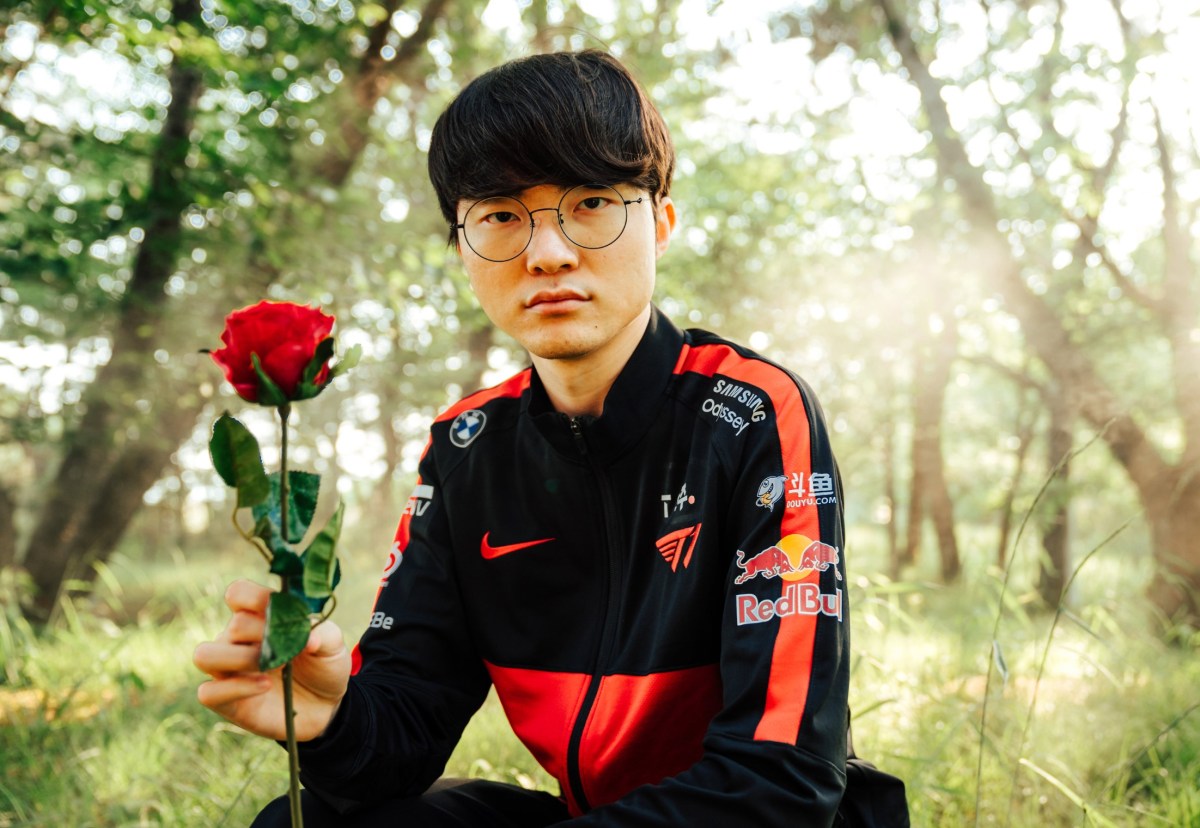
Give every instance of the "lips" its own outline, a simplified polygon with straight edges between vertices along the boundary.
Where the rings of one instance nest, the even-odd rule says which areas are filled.
[[[583,302],[588,300],[587,295],[580,291],[566,288],[558,288],[538,291],[526,301],[526,308],[530,309],[537,308],[544,310],[552,310],[556,308],[564,308],[572,306],[576,302]]]

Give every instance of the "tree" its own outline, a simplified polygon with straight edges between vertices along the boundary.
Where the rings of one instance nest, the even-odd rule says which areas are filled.
[[[1004,104],[988,128],[1007,138],[1007,153],[989,152],[982,162],[972,162],[967,145],[969,137],[955,127],[947,102],[952,84],[934,74],[914,28],[892,0],[874,0],[890,40],[920,97],[941,174],[953,183],[981,257],[993,264],[988,274],[1010,312],[1020,319],[1029,346],[1070,396],[1069,407],[1099,432],[1137,490],[1149,526],[1156,571],[1148,590],[1151,601],[1167,618],[1200,624],[1200,548],[1193,539],[1200,533],[1200,376],[1193,367],[1200,363],[1200,338],[1193,336],[1200,310],[1200,296],[1180,198],[1172,142],[1152,97],[1148,96],[1138,106],[1153,137],[1163,190],[1160,237],[1148,239],[1129,264],[1119,265],[1107,245],[1105,203],[1116,191],[1109,179],[1120,170],[1138,58],[1155,50],[1162,32],[1138,33],[1115,2],[1112,10],[1124,36],[1125,59],[1113,60],[1123,87],[1106,158],[1090,167],[1091,158],[1070,159],[1068,183],[1058,181],[1037,158],[1044,146],[1069,147],[1072,139],[1056,126],[1054,107],[1038,106],[1052,92],[1044,85],[1056,70],[1066,71],[1072,59],[1062,52],[1062,10],[1057,4],[1039,3],[1053,35],[1031,82],[1021,86],[1015,102]],[[1113,311],[1139,330],[1139,338],[1162,341],[1170,360],[1170,395],[1174,400],[1182,447],[1175,462],[1150,437],[1135,397],[1122,397],[1094,353],[1102,344],[1067,294],[1057,306],[1033,285],[1053,270],[1054,247],[1040,250],[1003,232],[1015,178],[1019,169],[1034,173],[1019,197],[1040,199],[1054,210],[1097,263],[1088,270],[1116,286],[1122,301]],[[1018,114],[1034,119],[1036,130],[1021,130]],[[1086,200],[1067,196],[1076,187],[1084,188]],[[1008,25],[1019,26],[1024,15],[1012,13]],[[1157,261],[1157,275],[1144,266]],[[1006,190],[990,181],[1005,181]]]
[[[274,51],[254,44],[254,36],[192,0],[177,0],[169,9],[109,6],[99,20],[71,19],[85,10],[59,12],[31,3],[13,13],[13,19],[41,19],[45,29],[71,43],[76,31],[98,43],[119,41],[129,50],[128,61],[147,63],[146,42],[169,57],[164,74],[169,92],[157,136],[145,141],[145,181],[131,180],[118,210],[139,240],[127,275],[113,300],[108,322],[111,355],[82,396],[80,418],[67,429],[60,461],[27,545],[24,562],[37,588],[30,610],[36,618],[48,618],[63,583],[112,551],[173,451],[191,429],[206,401],[190,374],[149,371],[155,353],[180,341],[171,330],[185,311],[193,321],[215,318],[239,296],[261,294],[298,257],[286,247],[326,217],[330,193],[342,186],[365,145],[365,126],[375,104],[389,88],[412,72],[446,0],[429,0],[417,25],[398,53],[390,43],[397,2],[372,7],[362,19],[342,8],[326,18],[284,10],[261,11],[252,3],[236,9],[278,38],[299,72],[279,76]],[[212,226],[216,205],[238,200],[241,192],[268,204],[243,216],[250,262],[239,280],[216,284],[206,314],[169,298],[187,248],[189,227]],[[322,115],[340,127],[340,138],[314,159],[291,149],[299,117],[289,111]],[[312,72],[328,71],[332,59],[348,66],[348,96],[362,111],[351,116],[336,84],[326,83],[332,106],[306,104],[315,97]],[[275,201],[262,185],[297,173],[308,185]],[[26,137],[37,137],[45,125],[20,125]],[[204,113],[227,129],[199,123]],[[29,268],[20,248],[9,258]],[[104,139],[95,133],[78,137],[96,142]],[[384,60],[384,49],[392,49],[394,60]],[[202,108],[202,93],[208,89],[208,105]]]

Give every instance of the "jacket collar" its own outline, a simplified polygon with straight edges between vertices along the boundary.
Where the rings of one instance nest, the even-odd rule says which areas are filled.
[[[683,333],[655,306],[652,311],[645,333],[609,391],[600,417],[585,416],[576,418],[589,454],[601,460],[612,460],[623,454],[641,438],[661,408],[663,395],[670,381],[684,341]],[[542,382],[534,368],[526,398],[526,411],[541,434],[560,452],[582,458],[580,445],[572,430],[569,417],[554,410]]]

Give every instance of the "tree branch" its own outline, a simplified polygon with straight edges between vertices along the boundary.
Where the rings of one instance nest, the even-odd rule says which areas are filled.
[[[383,51],[392,30],[392,17],[399,5],[399,0],[386,0],[384,4],[385,17],[370,30],[368,48],[350,85],[351,105],[341,118],[340,141],[331,143],[329,151],[317,165],[317,174],[336,189],[342,186],[370,139],[370,119],[380,99],[409,71],[432,36],[437,22],[444,14],[451,0],[426,0],[417,28],[400,46],[394,58],[389,61],[384,58]]]

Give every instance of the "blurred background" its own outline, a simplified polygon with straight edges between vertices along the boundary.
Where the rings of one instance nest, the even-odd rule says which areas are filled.
[[[228,524],[233,502],[206,455],[211,423],[226,407],[253,428],[270,469],[278,458],[277,425],[236,398],[201,348],[216,348],[225,313],[264,297],[319,305],[336,316],[339,348],[362,345],[363,363],[295,415],[290,462],[323,475],[322,512],[347,502],[338,620],[353,640],[362,629],[433,415],[463,394],[525,366],[520,347],[491,328],[470,293],[424,170],[434,118],[465,82],[498,62],[547,50],[605,48],[627,62],[663,112],[676,140],[678,229],[660,268],[656,301],[680,326],[707,328],[747,344],[802,375],[822,398],[845,482],[855,655],[852,697],[858,752],[908,781],[915,825],[1200,825],[1200,277],[1200,3],[1195,0],[428,0],[413,4],[340,0],[8,0],[0,12],[0,798],[0,825],[239,825],[286,785],[284,752],[225,726],[195,702],[191,648],[221,629],[223,585],[237,577],[267,578],[261,561]],[[450,771],[538,785],[551,784],[508,732],[493,699],[472,725]]]

